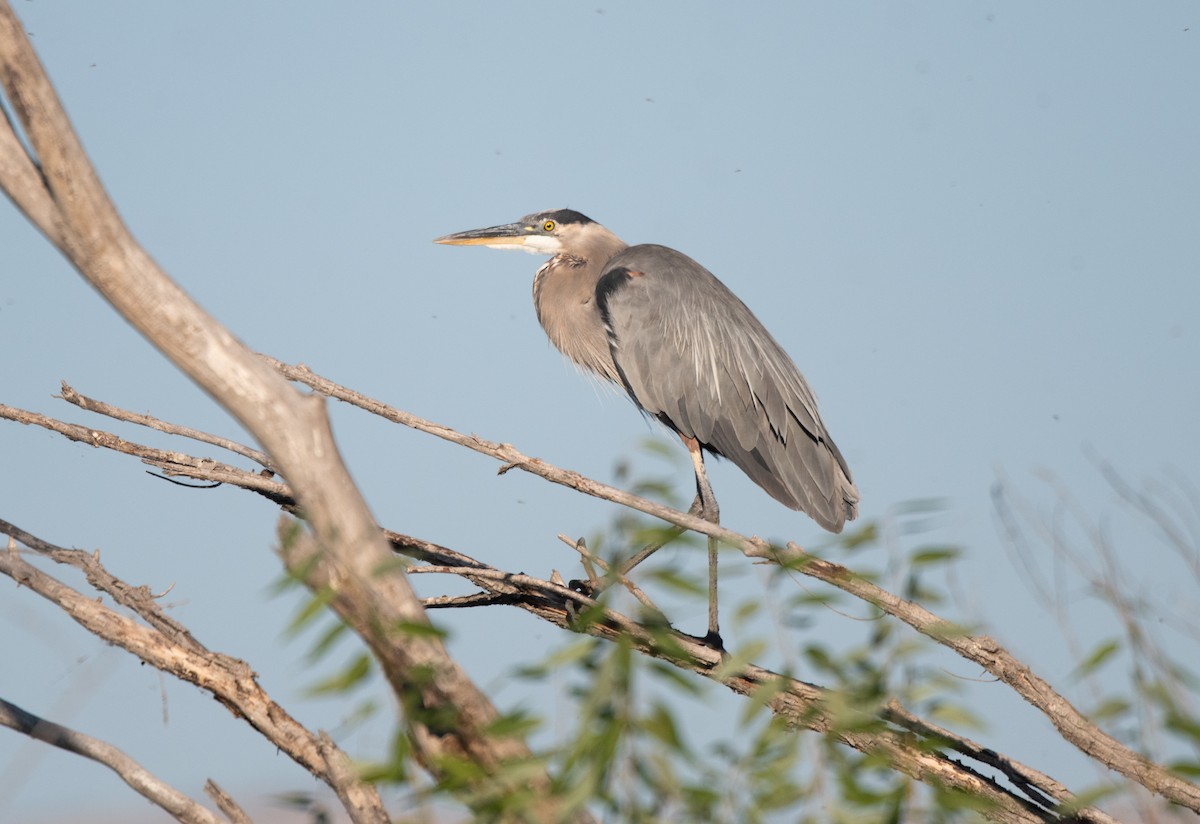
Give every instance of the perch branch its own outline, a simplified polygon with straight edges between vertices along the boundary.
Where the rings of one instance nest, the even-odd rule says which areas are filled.
[[[570,603],[585,607],[596,605],[592,600],[561,585],[495,569],[460,552],[390,531],[387,536],[397,550],[437,566],[412,568],[411,572],[458,574],[485,590],[483,597],[509,602],[567,629],[577,629]],[[717,677],[721,657],[692,637],[671,631],[666,637],[661,629],[654,632],[609,609],[600,621],[586,628],[591,634],[612,639],[624,632],[645,652],[667,658],[703,676],[719,680],[733,690],[747,695],[769,684],[780,684],[781,674],[751,666],[734,678]],[[883,717],[890,722],[1001,771],[1031,796],[1068,801],[1071,797],[1064,787],[1053,780],[1038,781],[1038,772],[998,755],[988,759],[990,751],[905,713],[898,705],[892,705]],[[930,762],[923,753],[907,752],[908,762],[902,761],[896,740],[860,733],[842,736],[845,743],[868,752],[886,751],[901,764],[907,763],[906,773],[923,779],[935,774],[940,781],[974,792],[982,779],[968,768],[954,781],[943,762]],[[786,698],[772,703],[772,709],[793,723],[828,732],[830,721],[816,711],[825,692],[811,685],[787,679]],[[1105,821],[1101,812],[1089,809],[1082,813],[1084,820]],[[662,646],[664,637],[672,639],[665,650]],[[256,477],[254,473],[243,472],[247,479]]]
[[[682,527],[715,537],[739,549],[746,557],[766,559],[829,584],[873,605],[996,676],[1049,718],[1063,738],[1088,755],[1135,782],[1173,802],[1200,813],[1200,788],[1176,775],[1115,739],[1079,712],[1069,701],[995,640],[986,636],[973,636],[917,604],[894,595],[840,565],[815,558],[793,542],[781,548],[650,501],[527,456],[512,447],[469,436],[402,411],[323,378],[302,365],[292,366],[267,356],[267,361],[291,380],[390,420],[491,456],[504,463],[593,496],[615,502]]]
[[[558,539],[579,553],[589,577],[589,582],[593,587],[600,581],[593,568],[598,567],[606,573],[612,574],[615,580],[631,593],[643,606],[657,613],[661,613],[660,609],[656,606],[643,590],[619,570],[611,570],[608,564],[601,558],[592,553],[587,547],[585,541],[581,538],[573,540],[560,533]]]

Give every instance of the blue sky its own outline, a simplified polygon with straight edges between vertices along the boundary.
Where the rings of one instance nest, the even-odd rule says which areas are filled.
[[[529,299],[536,258],[432,245],[432,237],[569,205],[633,242],[658,242],[683,250],[717,274],[755,311],[807,375],[862,493],[863,518],[887,518],[904,500],[943,499],[928,540],[963,545],[954,616],[980,619],[1050,678],[1062,684],[1070,662],[1002,547],[990,495],[999,476],[1041,509],[1053,507],[1050,474],[1099,518],[1120,511],[1091,453],[1137,484],[1179,475],[1195,487],[1200,456],[1194,421],[1200,402],[1199,108],[1200,24],[1193,4],[1037,3],[693,4],[171,4],[14,3],[102,177],[134,233],[179,283],[248,344],[413,412],[609,482],[622,457],[649,474],[665,468],[638,451],[651,429],[624,399],[577,376],[544,339]],[[310,724],[336,729],[346,707],[301,696],[315,674],[283,631],[296,599],[272,596],[274,511],[236,491],[187,492],[148,477],[137,464],[10,423],[0,427],[0,515],[55,543],[99,549],[113,573],[170,593],[174,613],[212,647],[253,661],[267,689]],[[208,776],[248,798],[308,785],[304,775],[209,701],[102,646],[28,593],[11,590],[0,602],[7,663],[0,668],[0,695],[30,710],[114,742],[194,796]],[[52,398],[63,378],[87,395],[236,438],[239,429],[109,309],[11,207],[0,206],[0,402],[111,429]],[[381,522],[511,568],[544,575],[573,563],[555,533],[590,535],[617,511],[515,472],[497,478],[493,461],[334,406],[335,427],[347,460]],[[98,766],[0,734],[0,819],[49,823],[87,799],[92,813],[145,808]],[[503,677],[533,649],[570,640],[509,610],[443,616],[459,658],[510,706],[530,698]],[[993,685],[977,693],[995,726],[977,737],[1072,782],[1097,778],[1048,734],[1046,723]],[[813,544],[822,538],[813,522],[778,505],[727,464],[712,469],[724,523],[739,531]],[[1142,530],[1121,550],[1171,606],[1193,595]],[[762,580],[731,555],[728,603],[755,595]],[[347,737],[350,754],[367,758],[387,743],[382,727]],[[699,576],[704,553],[678,549],[665,560]],[[694,719],[700,729],[730,706],[716,691]],[[700,632],[703,605],[677,621]],[[687,495],[690,474],[680,449],[679,489]],[[838,621],[818,618],[836,642]],[[863,564],[883,567],[884,549]]]

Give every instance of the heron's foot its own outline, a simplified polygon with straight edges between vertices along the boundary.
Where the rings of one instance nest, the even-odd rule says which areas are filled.
[[[709,630],[703,637],[693,636],[697,641],[710,648],[718,652],[723,656],[728,655],[721,634],[717,631]]]
[[[607,587],[607,583],[599,579],[588,580],[578,579],[573,579],[567,582],[567,588],[572,591],[593,599],[603,592]]]

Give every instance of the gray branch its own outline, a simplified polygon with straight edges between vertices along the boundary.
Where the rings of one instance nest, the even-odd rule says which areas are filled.
[[[108,743],[36,716],[5,700],[0,698],[0,725],[11,728],[32,738],[92,760],[110,768],[127,784],[137,792],[185,824],[223,824],[218,816],[152,774],[124,752]]]
[[[415,757],[429,771],[438,776],[451,755],[468,758],[485,776],[500,775],[508,762],[528,762],[532,755],[521,737],[497,737],[488,731],[500,713],[451,656],[435,632],[399,637],[394,627],[429,625],[425,611],[402,571],[380,576],[392,554],[342,460],[330,427],[324,400],[300,393],[195,302],[167,276],[132,236],[107,194],[8,0],[0,0],[0,83],[28,139],[28,152],[9,122],[0,123],[0,187],[87,280],[138,331],[250,432],[291,487],[332,581],[344,592],[354,594],[346,603],[359,614],[364,640],[380,660],[398,698],[417,691],[422,706],[454,714],[465,721],[437,735],[410,723]],[[549,787],[549,775],[534,772],[528,782],[535,792]],[[544,820],[561,820],[564,816],[546,806]],[[373,820],[386,820],[381,809]]]
[[[107,572],[96,554],[54,546],[1,519],[0,533],[10,536],[10,548],[0,551],[0,572],[61,608],[66,614],[94,635],[131,653],[147,664],[212,693],[225,706],[260,732],[267,740],[333,789],[354,821],[363,824],[388,821],[376,789],[350,775],[348,756],[307,730],[263,690],[248,663],[208,649],[178,623],[164,615],[147,587],[134,587]],[[83,571],[91,585],[150,624],[145,626],[66,585],[24,560],[16,542],[52,560]]]
[[[483,589],[479,601],[498,601],[518,607],[563,628],[611,640],[624,635],[637,649],[722,684],[741,695],[753,695],[764,689],[780,690],[769,703],[773,712],[795,725],[828,734],[836,724],[824,708],[830,696],[826,689],[750,664],[735,672],[725,672],[721,655],[696,638],[657,626],[654,630],[614,610],[605,608],[602,619],[580,627],[574,619],[582,608],[596,608],[596,601],[557,583],[494,568],[463,553],[424,540],[384,530],[394,550],[428,565],[409,568],[409,574],[455,574]],[[1033,769],[923,720],[893,701],[882,710],[880,717],[890,725],[890,729],[836,733],[844,743],[863,752],[885,755],[896,769],[914,778],[956,788],[993,801],[997,807],[987,813],[996,821],[1029,822],[1057,821],[1056,805],[1074,803],[1074,796],[1062,784]],[[314,564],[310,545],[284,552],[284,563],[295,573],[306,577],[310,586],[318,590],[330,584],[327,574]],[[977,765],[999,771],[1020,790],[1020,795],[1001,787],[968,764],[947,757],[946,752],[958,753]],[[253,490],[258,474],[226,467],[220,472],[227,481],[238,485],[238,471],[246,488]],[[1076,811],[1076,820],[1108,824],[1114,820],[1093,806]],[[94,439],[99,443],[121,442],[123,451],[136,455],[143,447],[102,432]],[[197,467],[191,477],[209,480],[204,468],[219,465],[213,460],[180,462]],[[831,565],[817,570],[819,578],[844,568]],[[478,599],[448,599],[446,606],[465,605]],[[286,509],[295,509],[286,491],[279,499]],[[341,613],[350,606],[338,599],[331,605]],[[342,613],[352,625],[354,615]]]

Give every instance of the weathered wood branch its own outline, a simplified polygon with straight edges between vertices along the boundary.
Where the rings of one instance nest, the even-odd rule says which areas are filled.
[[[523,742],[493,739],[486,730],[497,711],[449,656],[433,632],[399,636],[388,627],[427,625],[423,608],[400,571],[378,572],[387,568],[388,547],[339,459],[323,405],[294,391],[169,280],[131,236],[104,191],[6,0],[0,0],[0,79],[33,149],[27,152],[10,121],[0,127],[0,184],[16,204],[123,316],[219,402],[256,437],[288,483],[274,487],[302,508],[312,533],[298,543],[298,554],[307,559],[310,583],[330,588],[345,619],[360,629],[402,699],[417,691],[423,707],[445,707],[463,721],[452,728],[433,730],[414,720],[413,738],[421,762],[435,774],[440,757],[462,754],[499,775],[505,764],[529,759]],[[808,555],[796,545],[778,548],[529,458],[509,446],[467,437],[386,407],[399,415],[395,420],[458,442],[542,477],[723,540],[749,556],[768,559],[831,584],[875,606],[986,669],[1047,715],[1066,739],[1093,758],[1176,803],[1200,812],[1200,790],[1107,735],[991,637],[972,635],[914,603],[895,596],[842,567]],[[478,568],[462,573],[472,580],[520,587],[530,583]],[[195,464],[179,474],[219,471]],[[553,604],[554,591],[540,587],[541,597]],[[309,374],[287,377],[332,384]],[[227,478],[238,477],[234,467],[221,467]],[[93,430],[78,434],[99,445]],[[540,812],[550,819],[555,813],[549,806]],[[29,582],[38,577],[22,568]]]
[[[348,759],[341,750],[329,748],[272,699],[258,683],[254,672],[244,661],[209,650],[177,622],[164,614],[147,587],[133,587],[107,571],[96,554],[54,546],[6,521],[0,520],[0,532],[49,560],[81,570],[92,586],[143,619],[149,627],[121,614],[52,577],[26,561],[14,544],[0,554],[0,572],[61,608],[70,617],[93,634],[130,652],[146,663],[209,692],[237,716],[245,720],[275,746],[335,791],[356,824],[381,824],[389,819],[374,787],[346,778]]]
[[[183,793],[172,787],[143,767],[127,754],[106,742],[41,718],[0,698],[0,725],[8,727],[35,739],[95,761],[109,768],[134,790],[185,824],[221,824],[220,818]]]
[[[388,680],[400,698],[416,688],[425,707],[440,707],[465,721],[438,734],[410,723],[416,758],[435,776],[450,753],[466,753],[486,774],[500,772],[505,761],[529,759],[531,753],[520,738],[492,736],[488,726],[500,713],[449,654],[436,632],[400,637],[391,628],[429,624],[422,605],[401,572],[388,575],[383,585],[377,572],[390,559],[390,550],[344,465],[331,432],[323,399],[302,395],[197,304],[161,270],[128,230],[99,180],[44,69],[7,0],[0,0],[0,82],[29,142],[28,152],[7,120],[0,127],[0,187],[103,297],[162,353],[239,421],[264,449],[294,492],[334,585],[362,596],[352,606],[369,620],[358,622],[372,631],[363,638],[376,655],[388,662]],[[532,786],[549,786],[549,775],[531,777]],[[564,817],[544,810],[546,820]]]
[[[267,358],[284,375],[322,393],[351,404],[386,419],[428,433],[505,462],[506,468],[514,467],[598,498],[612,501],[693,531],[716,537],[753,559],[764,559],[822,581],[876,607],[991,673],[1049,718],[1062,737],[1084,753],[1158,795],[1200,814],[1200,788],[1176,775],[1115,739],[1087,718],[1050,685],[993,638],[973,635],[912,601],[900,598],[843,566],[810,555],[793,542],[782,548],[672,509],[530,457],[510,446],[466,435],[402,411],[323,378],[302,365],[294,366]]]
[[[254,461],[273,473],[275,468],[269,456],[261,451],[249,447],[230,439],[164,421],[151,415],[138,413],[112,406],[103,402],[80,394],[64,381],[61,385],[61,393],[59,397],[81,409],[142,426],[203,443],[213,445]]]
[[[880,708],[879,717],[889,725],[880,730],[838,732],[824,706],[829,696],[828,690],[752,664],[733,674],[723,671],[721,655],[696,638],[659,625],[649,626],[609,608],[598,619],[582,625],[576,617],[582,610],[596,608],[596,601],[555,582],[497,569],[464,553],[400,533],[384,531],[394,550],[428,565],[411,567],[409,574],[456,574],[482,589],[481,601],[509,604],[565,629],[611,640],[623,636],[631,640],[636,649],[717,682],[745,696],[767,688],[779,693],[769,704],[773,712],[796,726],[837,735],[844,743],[863,752],[886,755],[898,770],[919,780],[931,781],[992,800],[997,807],[988,813],[996,821],[1059,821],[1055,806],[1075,802],[1068,789],[1045,774],[919,718],[894,701]],[[178,461],[177,465],[191,467],[186,474],[202,481],[217,478],[216,466],[223,481],[253,490],[259,479],[258,473],[233,469],[210,459]],[[1076,811],[1077,820],[1108,824],[1114,820],[1094,807]],[[302,575],[312,575],[307,566],[309,556],[303,553],[292,558],[285,554],[285,563]],[[977,770],[987,766],[1005,777],[1019,792],[1001,787]],[[141,446],[122,440],[122,452],[139,455]],[[276,500],[288,511],[295,509],[286,490]],[[102,445],[120,440],[104,432],[91,440]],[[977,766],[953,761],[946,753],[963,755]],[[315,574],[309,584],[323,587],[328,581],[320,574]]]

